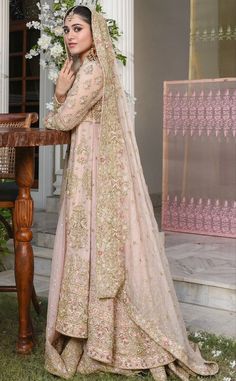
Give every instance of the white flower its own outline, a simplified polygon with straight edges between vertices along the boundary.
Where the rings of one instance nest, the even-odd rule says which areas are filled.
[[[41,10],[41,6],[40,2],[37,2],[36,5],[37,6],[39,10]]]
[[[231,381],[231,378],[229,377],[225,377],[224,376],[223,381]]]
[[[49,111],[53,111],[54,109],[54,107],[53,102],[49,102],[51,103],[46,103],[46,107]]]
[[[200,338],[201,336],[201,332],[195,332],[194,335],[195,338]]]
[[[28,53],[26,55],[25,53],[25,58],[28,59],[32,59],[32,55]]]
[[[63,53],[63,49],[60,43],[55,43],[55,45],[51,48],[50,52],[52,57],[57,58]]]
[[[63,34],[63,28],[60,26],[58,26],[54,28],[53,31],[54,32],[56,36],[62,36]]]
[[[222,351],[218,350],[214,350],[210,353],[212,353],[213,357],[217,357],[221,355],[222,353]]]
[[[54,3],[57,4],[59,3],[59,0],[54,0]]]
[[[230,361],[230,367],[233,369],[236,365],[236,361],[234,360],[232,361]]]
[[[46,68],[47,64],[45,60],[41,59],[40,60],[40,64],[43,68],[44,70]]]
[[[35,50],[34,49],[30,49],[29,54],[32,56],[37,56],[39,53]]]
[[[42,7],[43,8],[43,12],[45,13],[50,10],[50,8],[49,4],[48,4],[45,2]]]
[[[48,76],[49,79],[55,83],[56,83],[56,81],[58,77],[58,70],[53,68],[52,67],[49,71]]]
[[[36,29],[40,30],[41,25],[39,21],[32,21],[32,25],[34,29]]]
[[[39,38],[38,43],[38,44],[42,49],[47,50],[51,42],[51,37],[45,34],[44,34]]]

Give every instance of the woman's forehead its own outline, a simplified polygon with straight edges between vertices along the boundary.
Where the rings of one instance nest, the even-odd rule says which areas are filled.
[[[64,22],[64,26],[70,26],[74,24],[86,25],[87,24],[79,15],[75,14],[70,15],[70,13],[66,18]]]

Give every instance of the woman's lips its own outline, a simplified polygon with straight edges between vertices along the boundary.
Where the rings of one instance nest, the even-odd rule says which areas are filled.
[[[76,46],[78,44],[74,43],[71,43],[67,45],[71,48],[72,48]]]

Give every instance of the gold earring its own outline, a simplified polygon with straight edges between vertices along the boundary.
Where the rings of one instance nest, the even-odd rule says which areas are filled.
[[[97,59],[97,55],[95,45],[93,44],[90,49],[88,53],[88,56],[87,56],[90,61],[93,61]]]

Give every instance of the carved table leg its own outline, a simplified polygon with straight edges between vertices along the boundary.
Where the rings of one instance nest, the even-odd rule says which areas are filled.
[[[19,193],[15,205],[15,217],[17,228],[16,237],[17,243],[15,261],[15,274],[18,298],[19,318],[19,333],[17,345],[17,352],[26,354],[30,352],[33,346],[33,336],[31,319],[30,314],[30,306],[33,288],[33,281],[34,263],[32,247],[30,242],[32,238],[32,233],[31,229],[33,217],[33,201],[31,197],[30,191],[34,178],[34,147],[18,147],[16,150],[16,180],[19,187]]]

